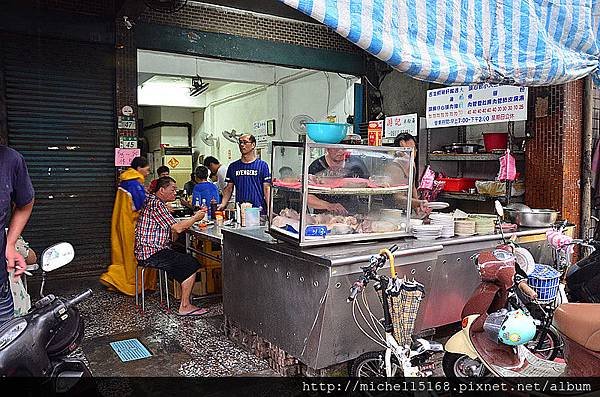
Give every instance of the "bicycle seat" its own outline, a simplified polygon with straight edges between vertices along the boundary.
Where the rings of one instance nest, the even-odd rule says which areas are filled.
[[[554,325],[561,333],[587,349],[600,353],[600,304],[578,303],[567,303],[559,305],[554,313],[553,320]]]

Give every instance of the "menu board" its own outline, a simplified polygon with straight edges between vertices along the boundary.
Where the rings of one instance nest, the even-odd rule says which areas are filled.
[[[436,89],[427,91],[427,101],[426,112],[427,128],[434,128],[491,123],[527,120],[527,87],[486,84],[461,86]]]

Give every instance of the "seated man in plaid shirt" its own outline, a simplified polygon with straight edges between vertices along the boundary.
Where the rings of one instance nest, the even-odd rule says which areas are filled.
[[[158,179],[155,193],[148,195],[139,216],[135,231],[135,255],[139,264],[165,270],[169,276],[181,283],[181,300],[178,313],[182,316],[195,316],[207,313],[207,309],[199,308],[191,304],[190,297],[195,279],[196,272],[200,267],[199,262],[192,256],[177,252],[170,248],[171,241],[175,240],[176,236],[188,229],[196,222],[205,217],[205,211],[197,211],[191,218],[177,222],[168,210],[166,202],[175,201],[177,189],[176,181],[170,177],[165,176]]]

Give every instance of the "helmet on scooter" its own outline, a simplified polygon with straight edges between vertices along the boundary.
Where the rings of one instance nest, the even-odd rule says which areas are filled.
[[[489,314],[484,324],[484,329],[489,337],[498,342],[511,346],[515,346],[524,344],[530,341],[535,337],[536,331],[536,326],[533,318],[529,315],[520,310],[507,311],[506,309],[502,309],[494,313]]]

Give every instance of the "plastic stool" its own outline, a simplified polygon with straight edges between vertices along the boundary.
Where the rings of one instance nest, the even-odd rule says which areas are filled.
[[[141,292],[142,314],[145,310],[145,292],[144,275],[146,268],[156,269],[158,271],[159,279],[159,286],[160,300],[161,306],[163,303],[163,278],[164,280],[164,290],[166,298],[166,304],[167,312],[170,311],[170,306],[168,288],[168,276],[166,271],[161,269],[156,268],[151,266],[146,266],[139,262],[136,268],[135,281],[135,301],[136,307],[139,307],[139,300],[138,298],[139,292],[138,273],[141,269]]]

